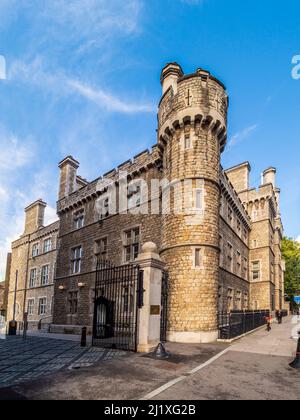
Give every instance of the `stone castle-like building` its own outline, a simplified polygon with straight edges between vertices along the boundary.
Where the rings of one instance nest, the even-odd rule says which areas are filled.
[[[262,185],[256,190],[249,186],[250,164],[244,163],[227,170],[222,169],[220,159],[226,144],[228,99],[224,85],[208,72],[200,69],[193,74],[185,75],[178,64],[172,62],[163,69],[161,79],[163,94],[159,104],[158,119],[158,140],[152,150],[143,152],[96,180],[89,182],[78,176],[79,163],[72,157],[68,157],[59,164],[60,172],[59,195],[57,205],[59,223],[44,228],[41,215],[45,204],[40,201],[26,210],[26,232],[13,246],[10,276],[8,317],[12,318],[13,301],[15,286],[15,272],[19,271],[20,282],[18,286],[17,299],[21,311],[28,309],[30,299],[37,303],[41,295],[41,274],[35,274],[40,280],[33,288],[31,278],[33,268],[39,273],[45,264],[50,264],[50,274],[56,262],[54,285],[50,280],[47,298],[49,304],[54,293],[53,331],[78,332],[82,326],[93,327],[96,261],[99,256],[118,265],[134,262],[144,243],[155,242],[169,277],[168,340],[178,342],[212,342],[218,337],[218,311],[253,309],[279,309],[283,307],[284,287],[284,268],[281,255],[281,241],[283,233],[279,205],[280,193],[275,180],[276,168],[269,168],[263,172]],[[33,247],[53,237],[51,252],[33,257]],[[125,188],[126,204],[121,198]],[[32,315],[32,321],[39,320]]]
[[[25,208],[25,223],[24,232],[19,239],[12,243],[12,251],[8,259],[9,274],[7,278],[8,297],[7,320],[15,320],[22,324],[24,317],[24,313],[28,312],[28,325],[29,329],[46,329],[52,322],[52,318],[54,303],[54,278],[56,259],[56,252],[59,221],[45,227],[44,224],[44,213],[46,205],[41,199]]]

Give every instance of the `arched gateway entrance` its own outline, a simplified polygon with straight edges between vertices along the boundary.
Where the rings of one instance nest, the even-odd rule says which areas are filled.
[[[95,291],[95,300],[93,330],[93,345],[102,347],[119,349],[137,351],[137,336],[138,312],[143,306],[143,272],[138,265],[126,265],[117,267],[106,261],[100,260],[97,265]]]

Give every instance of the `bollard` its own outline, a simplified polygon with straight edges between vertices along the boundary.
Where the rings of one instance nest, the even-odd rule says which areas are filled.
[[[15,321],[11,321],[9,322],[9,326],[8,335],[11,336],[16,336],[17,334],[17,322]]]
[[[164,359],[168,359],[170,357],[170,353],[167,352],[162,342],[160,342],[155,351],[155,357],[162,360]]]
[[[87,343],[87,327],[83,327],[82,329],[81,338],[81,347],[86,347]]]
[[[298,332],[299,336],[297,348],[296,357],[294,361],[290,364],[291,367],[295,369],[300,369],[300,331]]]

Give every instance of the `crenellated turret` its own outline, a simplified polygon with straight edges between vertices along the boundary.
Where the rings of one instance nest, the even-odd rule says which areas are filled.
[[[162,72],[163,96],[159,105],[158,122],[158,143],[162,154],[164,178],[173,185],[164,191],[169,211],[163,217],[162,244],[161,255],[167,265],[170,278],[169,340],[179,342],[209,342],[217,339],[217,306],[219,266],[219,216],[220,194],[220,155],[226,144],[228,100],[224,85],[206,71],[199,69],[192,75],[183,75],[180,65],[173,63],[166,66]]]

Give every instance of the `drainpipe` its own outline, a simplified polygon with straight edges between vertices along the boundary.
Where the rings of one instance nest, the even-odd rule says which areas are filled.
[[[27,259],[26,268],[25,281],[24,294],[23,311],[23,319],[24,321],[26,310],[26,301],[27,295],[28,277],[29,262],[30,248],[30,243],[31,235],[29,235],[28,240],[28,244]]]
[[[16,315],[16,298],[18,282],[18,270],[16,270],[15,284],[14,299],[13,316],[13,321],[17,320],[15,319]]]

